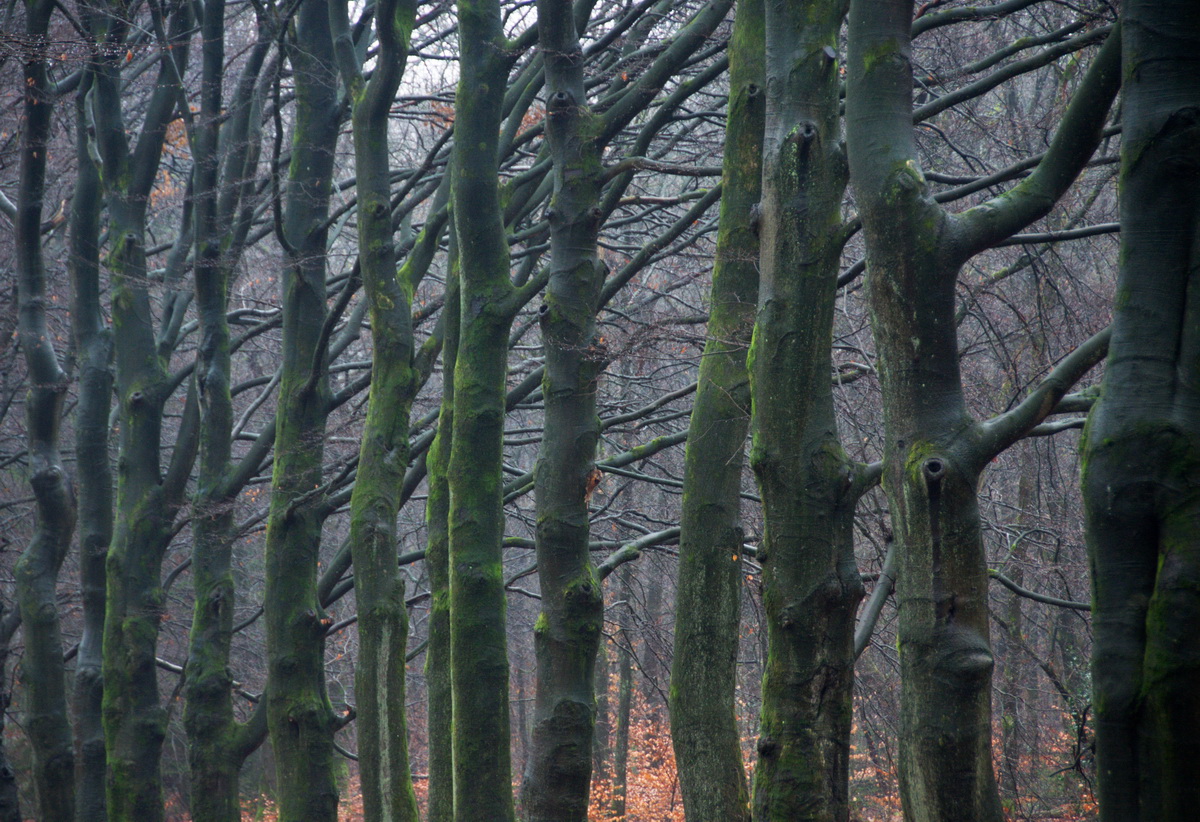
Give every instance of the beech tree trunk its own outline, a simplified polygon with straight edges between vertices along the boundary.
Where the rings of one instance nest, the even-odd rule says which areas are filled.
[[[618,597],[621,602],[618,618],[619,631],[616,638],[618,679],[617,699],[614,736],[613,791],[610,805],[612,814],[619,819],[623,819],[626,812],[629,775],[628,768],[633,689],[633,660],[631,628],[632,624],[630,605],[632,569],[624,566],[619,572],[619,590]]]
[[[509,253],[500,204],[496,153],[505,89],[511,58],[502,27],[498,0],[459,0],[460,76],[456,98],[453,211],[460,261],[460,326],[454,373],[453,446],[448,468],[449,506],[449,570],[453,728],[454,818],[456,822],[511,822],[514,818],[509,740],[508,662],[502,561],[504,530],[502,456],[508,335],[517,302],[509,276]]]
[[[66,686],[56,589],[59,570],[70,547],[76,518],[75,498],[60,459],[60,430],[69,377],[60,365],[53,334],[47,322],[48,299],[41,233],[48,147],[56,95],[47,64],[47,31],[55,3],[40,0],[26,4],[26,34],[29,50],[24,54],[23,115],[20,154],[20,172],[15,229],[20,343],[27,366],[29,389],[26,400],[26,425],[32,489],[37,513],[34,534],[13,570],[24,641],[21,682],[24,689],[24,727],[30,744],[39,818],[51,822],[74,822],[74,750],[67,708]]]
[[[854,618],[864,588],[854,559],[852,527],[855,503],[870,484],[869,473],[846,457],[838,438],[834,412],[830,354],[838,264],[845,237],[840,211],[847,174],[839,130],[839,63],[836,50],[847,3],[834,0],[802,6],[766,4],[767,91],[763,167],[758,311],[749,362],[754,410],[751,460],[763,497],[764,535],[757,559],[762,563],[768,642],[754,797],[754,820],[848,820],[849,811],[849,745],[852,710]]]
[[[396,519],[409,458],[409,418],[413,399],[420,385],[410,311],[414,283],[407,280],[407,270],[397,275],[390,199],[389,112],[402,78],[417,4],[414,0],[381,0],[374,13],[379,50],[369,81],[364,77],[351,35],[347,3],[343,1],[330,4],[330,16],[341,75],[350,97],[358,203],[359,264],[369,306],[373,347],[372,380],[355,484],[351,498],[350,541],[354,567],[360,648],[355,673],[356,721],[364,816],[366,822],[417,822],[418,812],[408,759],[405,693],[408,626],[404,582],[396,562],[397,546]]]
[[[725,137],[721,205],[706,344],[691,417],[685,459],[670,705],[672,738],[686,817],[691,822],[719,819],[740,822],[749,821],[749,798],[735,704],[742,580],[743,531],[740,520],[740,498],[745,443],[750,417],[750,390],[746,364],[758,287],[758,234],[754,218],[761,193],[762,132],[765,117],[764,16],[762,0],[744,0],[738,4],[729,48],[730,94]]]
[[[884,480],[899,549],[899,643],[901,670],[900,780],[905,816],[914,822],[999,822],[1003,817],[992,766],[991,711],[993,657],[989,641],[988,582],[976,497],[980,474],[992,458],[1046,417],[1073,382],[1103,355],[1108,335],[1098,335],[1070,355],[1017,407],[983,424],[971,418],[964,402],[954,315],[957,272],[968,259],[1045,215],[1070,185],[1095,148],[1119,79],[1119,38],[1113,36],[1095,58],[1042,161],[1031,175],[1007,193],[956,215],[944,211],[930,196],[916,156],[911,105],[912,81],[910,34],[913,6],[909,0],[851,1],[847,118],[851,171],[867,243],[871,309],[884,401],[885,453]]]
[[[231,461],[233,418],[230,329],[226,320],[233,277],[249,226],[246,211],[247,178],[253,179],[260,139],[261,98],[267,87],[258,78],[277,27],[261,19],[259,36],[249,53],[227,110],[223,98],[226,10],[225,0],[207,0],[203,6],[200,111],[192,132],[195,302],[202,336],[196,359],[195,377],[199,398],[199,466],[194,500],[192,574],[195,598],[184,679],[184,724],[188,737],[192,818],[198,822],[236,822],[241,816],[238,773],[244,760],[265,737],[265,709],[260,704],[247,725],[238,724],[234,715],[230,656],[235,604],[235,583],[232,565],[234,500],[261,459],[258,447],[237,467]]]
[[[280,238],[286,253],[282,287],[283,341],[274,472],[266,538],[266,582],[264,602],[268,652],[267,713],[278,778],[281,822],[335,822],[338,800],[334,766],[333,735],[336,721],[325,686],[324,637],[330,622],[317,597],[317,566],[325,508],[321,491],[325,428],[329,407],[328,379],[322,338],[326,315],[326,267],[327,219],[339,120],[337,79],[327,4],[319,0],[302,0],[288,45],[296,86],[296,117]]]
[[[121,77],[129,25],[123,4],[116,3],[105,12],[89,15],[89,25],[105,45],[95,71],[92,112],[108,209],[109,250],[106,260],[112,283],[112,316],[120,438],[115,528],[106,566],[107,589],[103,647],[103,716],[107,761],[107,813],[111,822],[156,822],[163,818],[161,751],[166,729],[166,713],[159,701],[156,660],[158,632],[164,609],[161,566],[195,455],[196,402],[190,393],[168,468],[161,466],[163,413],[172,390],[167,369],[170,346],[155,336],[145,240],[146,212],[159,164],[167,125],[175,115],[179,89],[176,81],[186,66],[192,17],[188,4],[177,7],[168,22],[169,51],[164,51],[155,90],[144,115],[136,145],[131,149],[126,134]]]
[[[596,341],[595,317],[606,268],[597,258],[596,241],[601,224],[600,197],[603,174],[600,158],[602,120],[592,115],[585,97],[583,56],[570,0],[538,0],[538,21],[547,92],[547,137],[553,162],[554,193],[550,203],[551,277],[538,315],[547,359],[542,384],[546,407],[543,438],[535,473],[537,524],[535,539],[542,608],[533,635],[538,662],[532,745],[523,785],[522,816],[530,822],[587,822],[595,712],[593,685],[595,659],[603,622],[603,596],[589,550],[589,498],[599,426],[596,410],[597,378],[605,363],[601,344]]]
[[[587,102],[582,51],[577,33],[586,26],[591,4],[576,6],[561,0],[543,0],[539,5],[540,44],[547,89],[547,136],[554,169],[554,192],[549,212],[551,256],[548,289],[539,314],[546,361],[542,388],[546,403],[545,428],[535,478],[538,519],[536,542],[543,610],[534,631],[538,665],[532,749],[523,783],[523,813],[528,820],[584,820],[587,813],[595,716],[593,684],[595,658],[602,626],[602,591],[589,554],[589,488],[600,427],[596,415],[596,383],[607,356],[596,336],[596,312],[606,299],[605,267],[596,256],[596,239],[606,216],[614,210],[633,176],[622,173],[602,192],[606,176],[601,160],[606,146],[709,38],[724,17],[730,3],[723,0],[702,7],[603,115],[593,114]],[[660,125],[646,130],[652,136]]]
[[[453,712],[451,673],[449,534],[449,516],[450,500],[447,473],[451,454],[454,413],[454,369],[457,355],[459,320],[458,262],[454,239],[451,231],[450,269],[447,275],[444,328],[442,401],[438,421],[438,432],[427,457],[429,491],[426,506],[426,518],[428,537],[426,559],[431,596],[426,661],[428,772],[428,822],[453,822],[454,773],[452,752]]]
[[[1096,761],[1100,818],[1106,822],[1178,822],[1195,817],[1200,795],[1194,764],[1200,755],[1200,568],[1200,325],[1200,75],[1195,66],[1200,47],[1200,22],[1191,3],[1127,0],[1122,9],[1125,87],[1122,116],[1121,249],[1112,338],[1102,394],[1089,419],[1083,451],[1083,482],[1088,545],[1093,575],[1093,698],[1096,717]]]
[[[94,73],[89,68],[81,81],[74,105],[77,174],[70,212],[68,268],[72,283],[71,317],[78,372],[78,402],[75,413],[80,581],[82,600],[82,628],[76,660],[73,698],[76,746],[76,819],[80,822],[103,822],[107,817],[105,787],[106,755],[102,715],[103,681],[102,676],[107,554],[113,533],[113,487],[109,453],[109,416],[113,382],[111,370],[113,343],[100,303],[99,227],[102,198],[100,175],[89,153],[89,120],[87,96],[93,86]]]

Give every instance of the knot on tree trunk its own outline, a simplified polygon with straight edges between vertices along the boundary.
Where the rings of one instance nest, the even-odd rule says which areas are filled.
[[[945,459],[937,456],[933,456],[924,460],[921,466],[921,473],[927,485],[931,490],[935,487],[940,486],[947,473],[947,463]]]
[[[573,107],[575,102],[573,96],[567,91],[561,90],[552,94],[548,101],[548,110],[552,115],[556,114],[560,114],[569,110]]]
[[[1200,108],[1189,106],[1173,111],[1164,124],[1158,136],[1161,141],[1165,156],[1163,161],[1165,166],[1176,172],[1194,174],[1200,170]]]

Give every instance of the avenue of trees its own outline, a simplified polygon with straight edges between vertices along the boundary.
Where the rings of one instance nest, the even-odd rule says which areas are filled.
[[[774,822],[1078,820],[1185,822],[1200,808],[1200,173],[1200,14],[1188,0],[456,0],[12,0],[0,10],[0,785],[0,822],[330,821],[411,822]]]

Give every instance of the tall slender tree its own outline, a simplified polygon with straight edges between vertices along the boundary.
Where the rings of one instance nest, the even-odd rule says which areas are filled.
[[[603,172],[600,155],[602,120],[593,114],[586,98],[583,55],[578,36],[578,25],[569,0],[539,0],[538,22],[547,98],[547,137],[553,162],[554,193],[550,204],[551,272],[539,318],[546,355],[542,391],[546,406],[543,440],[535,474],[537,517],[536,544],[542,607],[535,629],[537,683],[532,742],[523,789],[523,817],[531,822],[586,821],[595,711],[593,684],[595,659],[603,621],[603,597],[589,551],[589,499],[599,427],[596,411],[596,387],[604,356],[596,336],[595,317],[606,268],[597,257],[596,243],[601,224],[600,200]]]
[[[1194,816],[1200,794],[1192,765],[1200,752],[1200,658],[1195,639],[1200,620],[1198,535],[1200,526],[1200,250],[1200,71],[1200,21],[1190,3],[1129,0],[1122,7],[1125,86],[1122,105],[1121,250],[1112,335],[1101,398],[1089,418],[1083,455],[1083,480],[1088,544],[1093,576],[1093,699],[1096,715],[1096,763],[1100,819],[1177,822]]]
[[[330,3],[330,16],[339,68],[350,99],[358,202],[359,265],[369,307],[373,352],[371,386],[351,507],[350,538],[354,568],[360,647],[355,675],[358,749],[365,821],[417,822],[418,811],[409,768],[405,695],[407,620],[404,582],[397,565],[396,518],[409,455],[409,417],[414,396],[420,385],[410,311],[415,284],[407,279],[408,268],[397,277],[390,198],[389,113],[403,74],[417,5],[415,0],[381,0],[374,13],[379,49],[374,70],[366,79],[351,35],[347,2]]]
[[[450,260],[446,286],[444,310],[446,314],[444,329],[442,399],[439,410],[437,434],[427,458],[429,492],[426,506],[427,538],[426,562],[431,596],[426,657],[426,668],[428,769],[427,816],[430,822],[453,822],[454,773],[451,740],[454,732],[451,672],[449,533],[449,513],[450,499],[447,473],[451,454],[454,411],[454,370],[457,356],[459,319],[459,293],[456,245],[451,231]]]
[[[55,3],[35,0],[25,3],[27,50],[23,55],[24,71],[20,182],[14,236],[17,253],[19,335],[27,366],[29,389],[26,404],[28,448],[32,471],[30,482],[37,505],[37,527],[14,571],[25,649],[21,669],[25,693],[25,727],[31,745],[39,818],[52,822],[74,822],[74,751],[69,721],[56,585],[60,568],[70,548],[76,517],[76,500],[61,461],[60,446],[63,412],[70,377],[62,367],[47,313],[49,301],[41,235],[47,161],[57,91],[48,71],[48,30]]]
[[[749,799],[735,704],[742,584],[743,531],[740,520],[741,485],[751,401],[746,356],[753,327],[759,277],[757,215],[761,191],[762,138],[766,104],[764,4],[759,0],[742,0],[737,4],[729,52],[729,108],[726,121],[720,214],[706,341],[691,418],[684,468],[679,565],[670,692],[670,714],[672,738],[686,816],[694,822],[712,819],[749,820]]]
[[[509,746],[508,666],[502,557],[504,532],[502,454],[507,346],[509,329],[519,303],[509,276],[509,253],[499,195],[497,151],[505,88],[514,50],[503,32],[498,0],[466,0],[459,4],[460,76],[456,95],[453,212],[460,264],[460,328],[454,368],[453,444],[447,472],[449,495],[449,573],[455,822],[501,822],[514,819]]]
[[[325,282],[329,203],[339,122],[338,85],[327,2],[302,0],[286,43],[295,78],[296,115],[279,238],[286,254],[282,282],[283,350],[272,495],[266,535],[266,581],[264,605],[267,631],[268,673],[266,698],[268,725],[277,765],[281,819],[290,822],[334,822],[339,796],[335,782],[333,736],[336,721],[325,684],[324,635],[331,622],[317,597],[317,564],[325,512],[322,469],[326,422],[330,407],[325,326],[327,318]]]
[[[201,108],[191,131],[195,301],[202,338],[196,357],[195,377],[199,399],[199,446],[196,495],[193,499],[192,575],[195,598],[184,679],[184,724],[187,731],[192,800],[190,810],[196,822],[233,822],[241,817],[238,773],[243,762],[265,737],[265,709],[260,705],[246,724],[235,721],[230,660],[236,593],[232,562],[234,538],[234,499],[257,468],[267,441],[260,442],[240,464],[231,460],[234,419],[230,330],[227,315],[237,262],[245,246],[252,210],[250,184],[257,164],[263,98],[268,87],[259,75],[278,34],[280,19],[265,11],[258,18],[258,32],[227,109],[224,98],[226,7],[224,0],[205,0],[201,22]]]
[[[109,449],[110,434],[108,422],[113,382],[111,368],[113,345],[111,331],[102,313],[99,251],[102,187],[98,168],[91,158],[89,96],[94,76],[92,68],[86,67],[75,97],[74,109],[77,174],[70,209],[68,270],[72,281],[71,318],[78,373],[78,401],[75,414],[80,582],[82,597],[82,629],[76,658],[73,702],[77,746],[76,769],[76,816],[79,822],[103,822],[107,818],[105,787],[106,756],[102,714],[103,684],[102,676],[107,554],[113,531],[113,488]]]
[[[539,30],[547,93],[547,140],[553,166],[553,192],[548,213],[551,252],[549,280],[539,319],[547,359],[541,387],[546,406],[543,438],[534,479],[537,512],[536,543],[542,610],[534,630],[538,669],[532,749],[525,775],[523,812],[529,820],[584,820],[587,812],[595,711],[593,684],[595,657],[602,625],[602,597],[599,580],[591,563],[589,540],[589,491],[600,427],[596,414],[597,384],[607,356],[596,330],[596,313],[605,301],[606,266],[597,258],[596,240],[607,216],[614,210],[632,177],[605,170],[602,159],[606,146],[640,113],[640,109],[706,41],[726,15],[730,3],[719,0],[698,9],[636,82],[632,82],[602,114],[594,114],[587,99],[579,31],[585,29],[592,7],[548,0],[539,4]],[[610,176],[617,176],[605,192],[602,187]]]

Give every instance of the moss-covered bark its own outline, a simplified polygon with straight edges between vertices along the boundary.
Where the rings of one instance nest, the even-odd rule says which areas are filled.
[[[624,175],[601,197],[605,176],[601,160],[606,145],[629,122],[719,25],[729,5],[721,1],[701,8],[635,82],[601,116],[592,112],[586,97],[583,53],[577,36],[592,6],[545,0],[539,3],[539,34],[547,88],[547,136],[553,163],[554,194],[549,211],[551,254],[549,285],[539,316],[547,360],[543,380],[546,409],[545,429],[535,477],[537,521],[536,541],[543,610],[535,631],[538,671],[532,746],[524,781],[522,814],[529,820],[584,820],[591,777],[591,752],[595,710],[593,689],[594,661],[602,624],[602,594],[588,551],[588,487],[600,428],[595,413],[595,386],[605,356],[595,331],[595,315],[602,300],[605,269],[596,256],[596,239],[604,219],[630,181]]]
[[[320,346],[325,317],[326,226],[338,125],[337,80],[327,4],[318,0],[303,0],[288,40],[288,53],[296,74],[296,117],[282,223],[287,255],[282,284],[283,344],[272,495],[266,535],[266,582],[264,603],[268,652],[267,707],[268,725],[277,765],[280,817],[286,822],[334,822],[339,801],[335,782],[333,738],[335,719],[324,682],[324,637],[329,621],[317,597],[317,568],[323,516],[322,469],[325,424],[330,406],[325,356]]]
[[[1101,820],[1181,822],[1195,816],[1200,797],[1194,766],[1200,756],[1200,569],[1200,253],[1200,80],[1195,61],[1200,45],[1200,21],[1189,4],[1131,0],[1123,5],[1124,80],[1121,192],[1121,257],[1111,345],[1102,395],[1089,420],[1083,452],[1085,514],[1093,580],[1093,676],[1098,794]]]
[[[603,621],[603,594],[589,555],[589,484],[599,432],[595,398],[597,380],[604,358],[595,336],[595,316],[605,269],[596,254],[602,172],[598,134],[600,120],[592,114],[586,99],[582,54],[570,1],[539,0],[538,19],[547,90],[547,135],[553,160],[554,191],[549,212],[551,243],[550,278],[539,318],[546,358],[542,387],[546,407],[543,438],[535,473],[537,524],[535,536],[542,608],[535,630],[537,682],[532,744],[523,784],[522,817],[533,822],[585,822],[587,815],[595,705],[592,691],[595,659]]]
[[[864,591],[854,559],[852,530],[854,506],[866,485],[839,443],[834,414],[830,356],[837,266],[845,233],[839,217],[847,170],[839,139],[839,64],[835,53],[847,3],[836,0],[802,7],[766,5],[767,85],[760,251],[761,285],[749,365],[753,402],[753,442],[750,458],[763,496],[764,534],[758,557],[763,566],[764,602],[768,623],[768,657],[763,679],[763,703],[753,804],[755,820],[847,820],[849,812],[849,740],[852,708],[854,612]]]
[[[502,564],[504,523],[501,464],[508,334],[513,314],[508,251],[499,198],[496,152],[505,86],[511,59],[496,0],[467,0],[459,3],[460,77],[456,97],[453,214],[460,259],[460,328],[454,372],[453,446],[447,476],[450,495],[449,524],[451,667],[453,713],[454,817],[457,822],[502,822],[514,819],[509,741],[508,668]]]
[[[396,518],[409,455],[409,418],[412,401],[419,386],[410,313],[412,284],[397,278],[389,189],[390,175],[388,136],[389,110],[401,80],[417,3],[413,0],[380,0],[375,13],[379,50],[369,82],[363,75],[351,36],[347,4],[343,1],[329,4],[340,72],[350,97],[358,204],[359,265],[369,305],[373,349],[372,380],[355,484],[350,503],[350,539],[354,570],[360,647],[355,673],[356,723],[364,815],[366,822],[415,822],[418,814],[408,761],[405,696],[407,621],[404,582],[396,562]]]
[[[1106,342],[1099,335],[1070,356],[1017,408],[983,424],[971,419],[964,401],[954,317],[957,272],[968,259],[1044,215],[1064,193],[1094,149],[1117,85],[1117,45],[1112,41],[1097,55],[1039,167],[1013,190],[957,215],[948,214],[932,200],[916,161],[911,110],[910,32],[913,4],[907,0],[851,1],[847,116],[851,169],[867,242],[871,310],[884,400],[885,460],[884,481],[900,551],[899,628],[901,675],[900,779],[906,817],[917,822],[949,819],[996,822],[1003,818],[991,761],[991,655],[987,606],[988,585],[975,491],[986,463],[1042,419],[1077,377],[1101,356]]]
[[[223,103],[225,0],[206,0],[203,10],[202,67],[200,111],[193,132],[194,269],[196,308],[202,330],[195,371],[200,407],[199,466],[194,502],[192,572],[195,601],[184,680],[184,713],[191,781],[191,815],[196,822],[235,822],[241,817],[237,775],[244,759],[262,739],[257,725],[242,726],[235,719],[232,701],[232,677],[229,666],[235,603],[235,584],[232,566],[233,530],[233,499],[241,489],[231,462],[232,424],[230,333],[226,317],[232,274],[240,249],[236,227],[243,181],[253,164],[252,135],[257,135],[253,121],[261,115],[255,84],[275,32],[270,25],[261,27],[258,41],[250,51],[228,110]],[[222,131],[227,150],[221,153]]]
[[[437,435],[427,458],[429,476],[426,515],[428,538],[426,558],[431,595],[428,644],[426,651],[427,733],[429,755],[427,819],[431,822],[453,822],[454,777],[452,747],[453,729],[453,711],[451,677],[449,530],[450,495],[447,475],[451,453],[454,412],[454,370],[458,346],[459,302],[457,256],[452,242],[450,267],[443,310],[446,314],[442,396]]]
[[[24,55],[23,116],[20,152],[20,176],[14,234],[16,246],[19,330],[30,386],[26,399],[26,428],[32,487],[37,513],[35,531],[15,567],[16,596],[21,617],[24,642],[21,678],[25,693],[23,722],[33,755],[33,781],[36,788],[38,817],[49,822],[74,822],[74,753],[67,708],[66,687],[56,591],[57,576],[71,543],[76,517],[75,499],[60,460],[60,436],[63,406],[69,377],[61,367],[47,319],[48,299],[41,236],[47,155],[55,98],[47,61],[47,35],[54,2],[39,0],[26,4],[26,38],[31,47]]]
[[[165,56],[134,147],[128,144],[122,101],[123,44],[131,26],[123,4],[117,3],[88,19],[97,37],[106,43],[96,70],[91,111],[108,209],[110,246],[106,262],[112,282],[112,314],[120,440],[118,461],[115,526],[106,566],[107,592],[103,647],[103,717],[107,762],[107,808],[109,820],[151,822],[163,818],[160,755],[167,717],[159,701],[156,665],[157,635],[163,612],[161,565],[195,452],[195,404],[190,402],[167,470],[163,471],[161,439],[164,410],[171,388],[167,375],[166,352],[159,350],[155,334],[145,247],[146,209],[157,171],[167,124],[174,116],[178,93],[176,82],[188,58],[187,37],[193,24],[190,5],[177,6],[166,27],[172,48]]]
[[[740,499],[744,449],[750,414],[750,393],[746,362],[758,292],[758,235],[754,218],[761,195],[761,151],[766,102],[764,6],[761,0],[745,0],[738,4],[729,50],[730,90],[723,163],[723,186],[706,346],[701,363],[685,459],[673,660],[671,669],[670,710],[672,737],[686,817],[694,822],[712,819],[749,820],[749,798],[734,701],[742,585]]]

